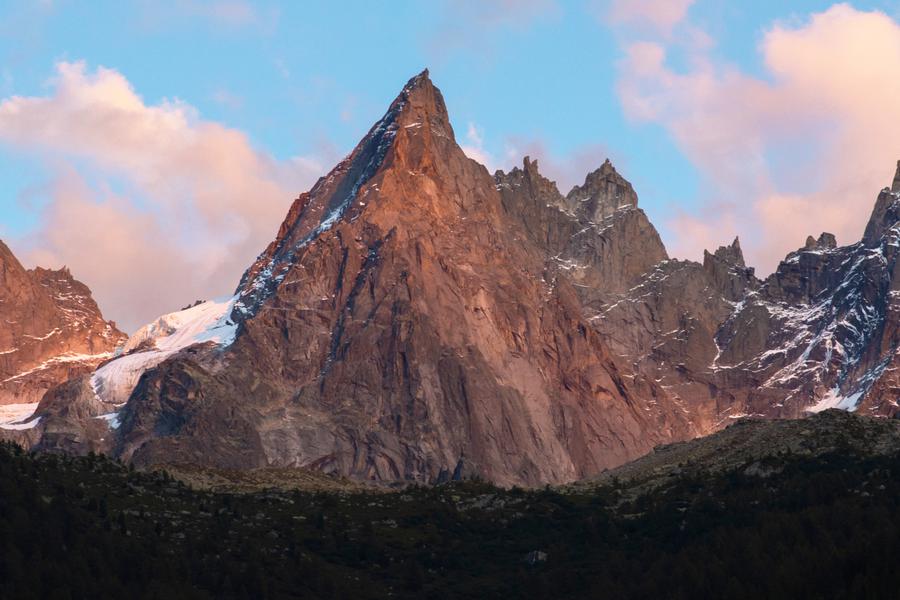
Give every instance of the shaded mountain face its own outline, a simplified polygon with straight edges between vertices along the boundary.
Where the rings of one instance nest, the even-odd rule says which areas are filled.
[[[26,270],[6,245],[0,242],[0,411],[11,418],[15,410],[8,405],[30,405],[38,402],[47,390],[79,374],[92,371],[101,361],[111,358],[117,345],[124,342],[126,336],[115,328],[115,324],[104,320],[87,286],[74,279],[66,267],[56,271],[39,268]],[[22,407],[22,411],[33,412],[33,407]],[[4,418],[3,422],[16,420]]]
[[[233,297],[165,316],[128,341],[123,356],[46,394],[32,440],[37,448],[111,452],[139,464],[192,463],[228,468],[301,465],[362,479],[434,481],[476,474],[501,484],[561,483],[590,476],[646,453],[656,445],[709,434],[745,414],[792,418],[833,406],[886,415],[894,412],[891,378],[896,339],[893,285],[900,190],[882,192],[862,243],[840,248],[828,233],[810,241],[785,259],[773,275],[762,281],[745,264],[738,240],[704,256],[703,263],[671,260],[631,186],[607,161],[565,196],[526,157],[522,167],[492,175],[458,148],[442,97],[425,72],[412,79],[352,153],[292,204],[275,238],[244,275]]]

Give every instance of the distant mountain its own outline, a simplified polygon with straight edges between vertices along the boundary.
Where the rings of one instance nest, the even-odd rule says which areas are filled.
[[[411,79],[383,117],[344,160],[293,203],[274,240],[246,271],[233,297],[165,316],[130,339],[121,357],[46,394],[36,414],[42,419],[29,438],[36,448],[109,452],[140,464],[189,463],[226,468],[302,466],[361,479],[435,481],[477,475],[501,484],[561,483],[596,475],[664,444],[709,434],[746,415],[792,418],[834,407],[885,417],[897,412],[894,357],[900,345],[897,265],[900,183],[881,193],[862,241],[843,248],[826,232],[789,255],[774,274],[761,281],[745,263],[738,240],[705,255],[703,263],[670,259],[633,188],[608,161],[564,196],[527,156],[522,167],[492,175],[458,147],[443,100],[425,72]]]
[[[900,165],[892,188],[886,188],[879,194],[862,241],[840,248],[830,233],[808,238],[802,247],[786,256],[772,275],[761,281],[745,264],[738,240],[704,256],[703,264],[674,260],[663,261],[643,275],[634,287],[608,302],[592,304],[592,320],[614,353],[628,357],[635,368],[660,384],[671,398],[691,414],[691,422],[705,432],[715,431],[732,419],[747,415],[791,418],[836,407],[866,414],[888,416],[898,412],[897,356],[900,344]]]
[[[104,320],[88,288],[74,278],[68,269],[52,270],[40,268],[26,270],[4,243],[0,240],[0,428],[11,430],[27,429],[35,425],[37,421],[28,419],[47,390],[80,374],[90,372],[101,362],[112,357],[117,346],[125,341],[126,336],[116,328],[115,323]]]

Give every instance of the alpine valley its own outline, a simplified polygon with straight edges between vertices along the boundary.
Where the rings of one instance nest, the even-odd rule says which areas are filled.
[[[274,239],[244,274],[233,295],[163,316],[127,338],[101,316],[87,289],[66,271],[25,270],[4,244],[0,249],[0,436],[34,450],[108,454],[139,466],[185,464],[240,471],[268,467],[301,467],[358,480],[432,483],[475,476],[501,486],[559,484],[588,479],[648,453],[655,447],[717,433],[744,416],[795,420],[833,407],[880,418],[900,413],[900,169],[891,186],[879,193],[861,241],[840,247],[832,234],[811,236],[764,280],[745,264],[738,239],[704,255],[702,263],[670,258],[630,183],[607,161],[564,196],[527,156],[519,169],[491,174],[458,146],[442,97],[426,71],[413,78],[349,156],[292,203]]]

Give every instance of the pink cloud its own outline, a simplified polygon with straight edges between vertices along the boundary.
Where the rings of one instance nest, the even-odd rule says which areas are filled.
[[[659,33],[667,33],[684,20],[690,7],[694,4],[695,0],[612,0],[606,11],[597,11],[601,13],[605,13],[607,20],[613,24],[623,24],[645,28],[649,28]]]
[[[40,228],[25,242],[31,262],[55,267],[64,263],[94,289],[104,311],[130,329],[198,298],[206,298],[231,292],[242,270],[270,240],[291,200],[324,170],[317,161],[301,157],[281,162],[253,148],[243,133],[200,118],[194,108],[176,99],[148,106],[119,72],[102,68],[90,73],[83,63],[60,63],[48,96],[7,98],[0,103],[0,142],[20,152],[29,152],[46,161],[54,176]]]
[[[771,270],[786,252],[801,246],[806,236],[826,230],[835,233],[843,244],[859,239],[878,190],[891,181],[894,163],[900,156],[900,105],[896,102],[900,81],[890,75],[900,69],[900,26],[884,13],[860,11],[841,3],[813,16],[799,26],[774,25],[764,36],[759,47],[768,73],[764,79],[751,76],[732,65],[717,63],[705,49],[694,55],[689,70],[677,72],[666,64],[666,44],[641,42],[629,45],[619,71],[618,93],[627,116],[637,121],[658,123],[667,128],[683,152],[700,170],[713,203],[695,215],[681,215],[671,222],[676,252],[696,259],[709,241],[695,232],[703,226],[721,230],[721,243],[738,232],[751,261],[764,271]],[[731,223],[737,231],[722,231],[721,226]],[[696,227],[684,228],[692,220]]]

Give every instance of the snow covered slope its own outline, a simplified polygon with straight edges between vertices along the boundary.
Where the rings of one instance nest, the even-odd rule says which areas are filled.
[[[29,419],[34,413],[38,406],[38,403],[23,403],[19,404],[14,404],[0,405],[0,429],[15,430],[21,430],[33,428],[39,423],[40,417],[30,420]]]
[[[228,347],[233,341],[238,327],[230,318],[235,298],[207,301],[180,311],[161,316],[155,321],[143,327],[130,337],[124,347],[122,355],[99,368],[90,379],[94,392],[101,401],[117,405],[125,403],[144,372],[181,350],[195,344],[212,343]]]

